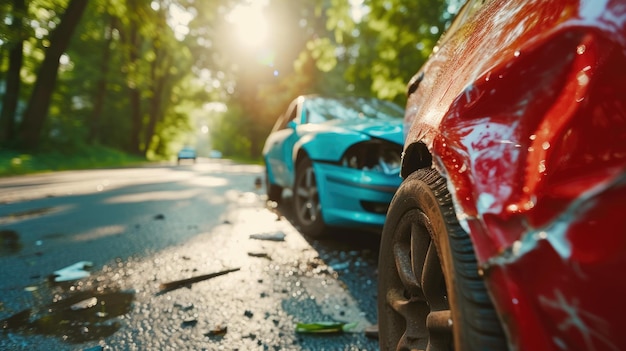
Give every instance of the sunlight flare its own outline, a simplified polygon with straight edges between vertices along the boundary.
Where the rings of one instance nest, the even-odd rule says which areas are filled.
[[[234,32],[239,43],[246,48],[253,49],[257,49],[262,48],[266,45],[268,29],[267,22],[263,13],[263,8],[267,5],[267,1],[260,1],[245,1],[235,7],[226,17],[227,21],[234,25],[235,29]]]

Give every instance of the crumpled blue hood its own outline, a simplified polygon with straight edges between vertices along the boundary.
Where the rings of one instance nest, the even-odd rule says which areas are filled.
[[[402,119],[376,120],[363,120],[353,119],[351,120],[340,120],[327,123],[327,125],[333,129],[336,128],[341,128],[350,131],[362,133],[374,138],[382,139],[388,141],[401,145],[404,143],[403,127],[403,123]]]

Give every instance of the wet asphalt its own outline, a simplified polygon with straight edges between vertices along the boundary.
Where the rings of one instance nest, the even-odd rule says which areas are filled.
[[[325,240],[313,240],[302,235],[292,224],[290,197],[278,206],[266,202],[263,189],[254,185],[263,172],[262,166],[236,164],[226,160],[204,160],[198,164],[168,165],[110,170],[84,171],[0,179],[0,350],[378,350],[377,340],[365,336],[364,329],[376,322],[376,274],[379,233],[337,229]],[[349,331],[331,333],[305,333],[297,331],[298,323],[348,323]],[[74,280],[70,274],[85,275]]]

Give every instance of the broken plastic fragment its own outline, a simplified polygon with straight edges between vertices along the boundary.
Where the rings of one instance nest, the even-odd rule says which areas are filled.
[[[286,236],[283,232],[277,232],[275,233],[254,234],[250,235],[251,240],[252,239],[262,240],[277,241],[284,241]]]
[[[98,300],[95,296],[90,298],[86,299],[74,304],[70,306],[71,310],[75,310],[73,311],[87,309],[93,307],[97,304]]]
[[[358,325],[358,322],[349,323],[339,322],[316,322],[312,323],[297,323],[296,328],[296,332],[303,333],[337,333],[346,332],[352,329]]]
[[[74,264],[59,270],[53,272],[54,282],[62,282],[76,280],[88,277],[90,274],[87,270],[93,266],[92,262],[86,261],[81,261]]]
[[[177,303],[175,303],[174,306],[182,310],[183,311],[189,311],[193,309],[194,307],[195,306],[191,303],[187,304],[188,305],[184,305]]]
[[[348,269],[350,267],[350,263],[349,261],[347,262],[331,264],[330,267],[334,269],[335,271],[344,270]]]

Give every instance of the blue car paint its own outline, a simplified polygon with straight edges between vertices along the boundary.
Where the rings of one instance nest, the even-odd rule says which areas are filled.
[[[302,148],[307,153],[308,157],[314,161],[318,161],[339,162],[344,152],[351,146],[359,142],[371,140],[369,136],[358,133],[351,133],[335,131],[329,132],[321,132],[308,134],[302,137],[296,144],[293,151],[294,158]]]
[[[295,146],[293,154],[294,158],[300,148],[304,149],[312,160],[339,161],[346,150],[351,146],[359,142],[370,140],[374,137],[380,139],[402,145],[403,141],[403,137],[402,120],[396,121],[381,121],[374,123],[370,123],[350,121],[338,121],[320,125],[304,125],[296,127],[297,133],[302,136]]]
[[[268,148],[266,152],[265,160],[270,166],[268,171],[270,183],[279,185],[286,188],[292,187],[294,183],[296,160],[298,154],[302,149],[313,162],[320,161],[339,162],[344,152],[351,146],[359,142],[367,141],[372,139],[369,135],[337,127],[331,127],[324,125],[307,125],[295,125],[295,129],[289,128],[275,132],[273,136],[269,137],[266,143],[273,144],[278,140],[282,140],[280,147]],[[400,129],[400,138],[402,134]]]
[[[298,142],[298,134],[292,127],[272,133],[268,138],[263,153],[269,180],[270,184],[275,184],[285,188],[293,186],[295,171],[295,167],[294,160],[292,156],[295,144]]]
[[[367,212],[362,209],[361,201],[366,201],[384,204],[389,204],[397,188],[402,180],[399,174],[386,174],[379,172],[358,170],[331,164],[314,162],[313,166],[316,177],[320,201],[323,205],[322,215],[325,223],[332,226],[346,226],[381,227],[384,223],[385,215]]]

